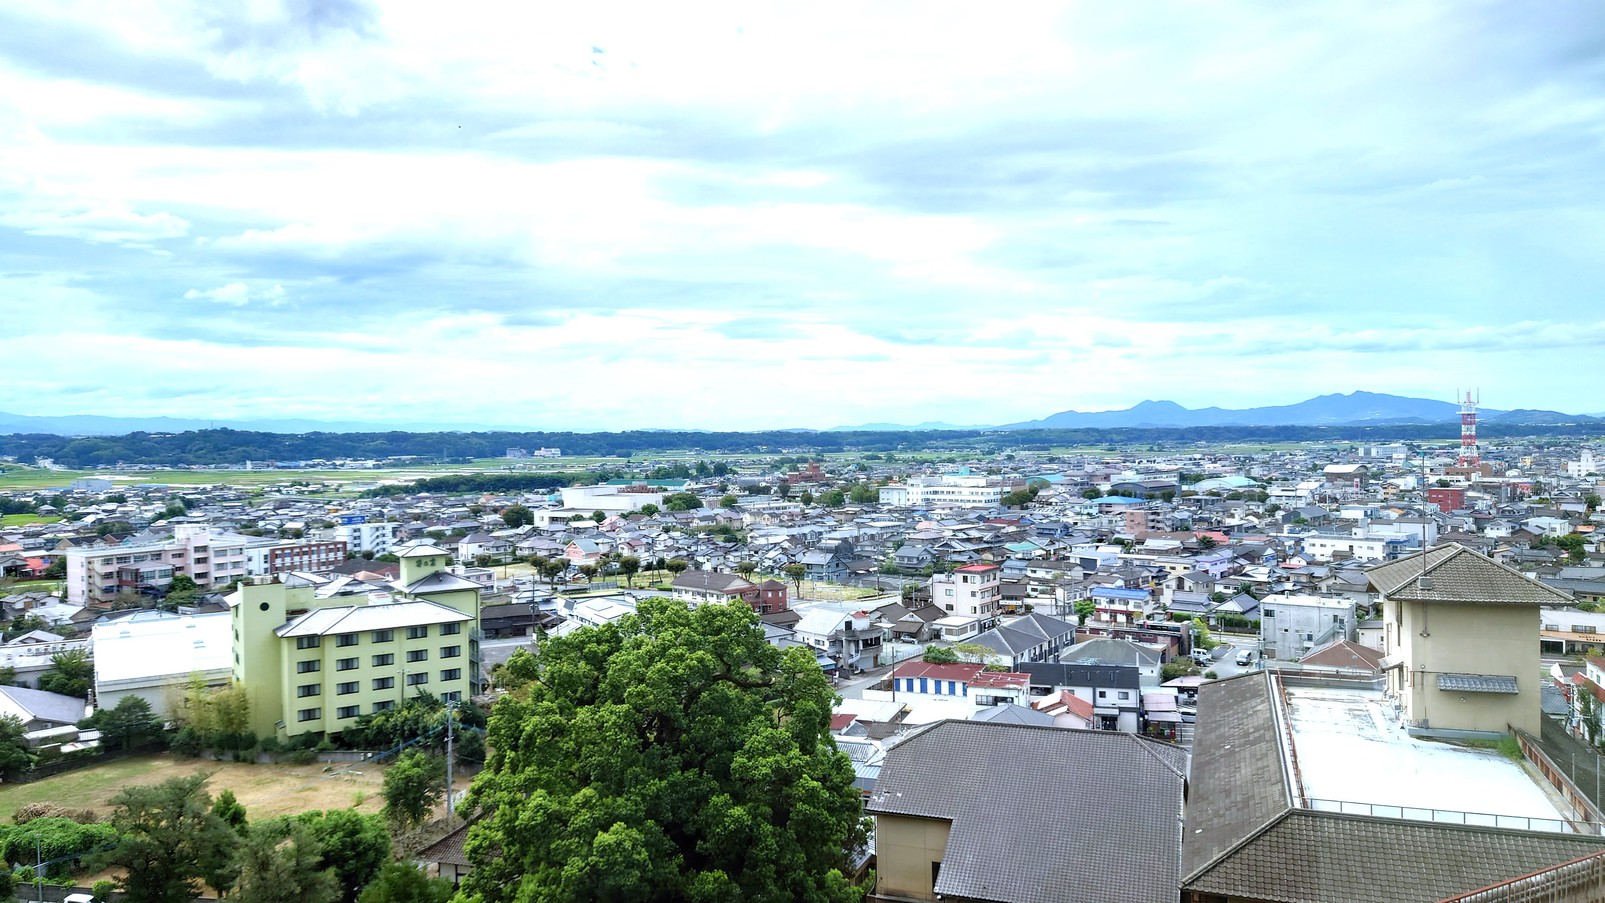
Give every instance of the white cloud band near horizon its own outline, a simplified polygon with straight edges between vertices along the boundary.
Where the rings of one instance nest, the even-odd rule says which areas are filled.
[[[548,9],[508,3],[449,14],[429,3],[0,4],[0,300],[13,413],[494,423],[548,429],[827,427],[862,422],[1000,423],[1166,398],[1191,407],[1278,404],[1358,389],[1449,400],[1456,387],[1478,386],[1492,408],[1605,409],[1584,375],[1605,345],[1602,281],[1605,19],[1585,1],[1531,7],[1437,2],[1292,8],[1263,2],[1121,8],[1100,4],[1037,4],[1003,10],[960,4],[600,4]]]

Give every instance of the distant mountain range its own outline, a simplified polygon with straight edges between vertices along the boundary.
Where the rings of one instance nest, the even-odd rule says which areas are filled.
[[[830,428],[824,432],[991,430],[1237,426],[1332,426],[1431,423],[1457,420],[1459,406],[1443,401],[1358,391],[1347,394],[1324,395],[1295,404],[1237,409],[1214,407],[1189,409],[1169,400],[1147,400],[1124,410],[1093,412],[1066,410],[1040,419],[999,425],[959,425],[942,422],[926,422],[910,425],[880,422]],[[32,416],[0,412],[0,434],[46,434],[62,436],[113,436],[136,432],[174,433],[215,428],[294,434],[317,432],[423,432],[522,431],[528,427],[476,424],[384,423],[298,419],[226,420],[161,417],[115,417],[90,415]],[[1480,409],[1479,416],[1483,422],[1543,425],[1602,421],[1605,414],[1575,415],[1552,411],[1526,409],[1510,410]],[[671,429],[667,432],[703,432],[695,429]]]
[[[1038,420],[1009,423],[985,428],[1005,430],[1041,429],[1236,426],[1310,426],[1372,424],[1430,423],[1458,420],[1459,406],[1449,402],[1359,391],[1346,394],[1324,395],[1294,404],[1240,409],[1213,407],[1190,409],[1171,401],[1145,401],[1124,410],[1096,412],[1063,411]],[[1529,409],[1507,411],[1479,409],[1481,422],[1546,424],[1588,422],[1605,418]],[[871,424],[837,429],[904,430],[958,428],[939,425],[901,426],[892,424]]]
[[[324,421],[299,419],[238,420],[155,417],[117,417],[94,415],[33,416],[0,412],[0,434],[20,434],[31,433],[67,436],[104,436],[123,435],[133,432],[154,432],[171,433],[218,428],[281,433],[332,432],[443,432],[499,429],[481,425],[408,423],[391,424],[351,421]]]

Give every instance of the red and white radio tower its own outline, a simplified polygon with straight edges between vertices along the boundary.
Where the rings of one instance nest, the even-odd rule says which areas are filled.
[[[1475,467],[1480,463],[1477,435],[1477,401],[1473,400],[1472,393],[1468,390],[1460,405],[1461,439],[1462,446],[1458,461],[1460,468]]]

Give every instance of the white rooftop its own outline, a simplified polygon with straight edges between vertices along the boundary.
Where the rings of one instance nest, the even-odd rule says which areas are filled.
[[[1545,790],[1518,764],[1496,751],[1410,737],[1380,693],[1341,689],[1287,688],[1294,748],[1305,795],[1312,800],[1376,805],[1375,815],[1388,815],[1394,807],[1476,813],[1558,821],[1564,817]],[[1560,825],[1532,825],[1535,830],[1561,830]],[[1335,808],[1312,801],[1313,808]]]
[[[407,601],[336,607],[313,610],[278,628],[275,632],[282,637],[319,636],[437,624],[458,623],[472,620],[471,616],[452,608],[428,601]]]
[[[129,619],[94,624],[91,637],[97,685],[109,682],[231,670],[233,665],[231,613],[221,612],[188,616]]]

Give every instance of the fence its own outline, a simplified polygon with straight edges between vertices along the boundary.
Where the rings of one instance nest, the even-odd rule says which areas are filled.
[[[163,750],[166,746],[159,744],[151,744],[128,750],[108,750],[95,754],[80,752],[67,754],[60,758],[47,762],[36,763],[30,771],[18,774],[6,780],[11,783],[29,783],[74,770],[93,767],[133,756],[149,755]]]
[[[1309,798],[1306,802],[1306,808],[1317,811],[1362,815],[1383,818],[1532,831],[1545,831],[1559,833],[1572,832],[1598,834],[1605,833],[1605,825],[1596,822],[1571,820],[1560,818],[1543,818],[1428,808]]]
[[[1574,811],[1593,821],[1605,821],[1605,813],[1599,804],[1605,783],[1602,779],[1601,758],[1589,748],[1566,735],[1563,728],[1546,718],[1541,726],[1541,736],[1537,738],[1517,729],[1511,728],[1523,754],[1563,796]]]
[[[1448,899],[1442,903],[1592,903],[1605,897],[1605,852],[1593,854]]]

